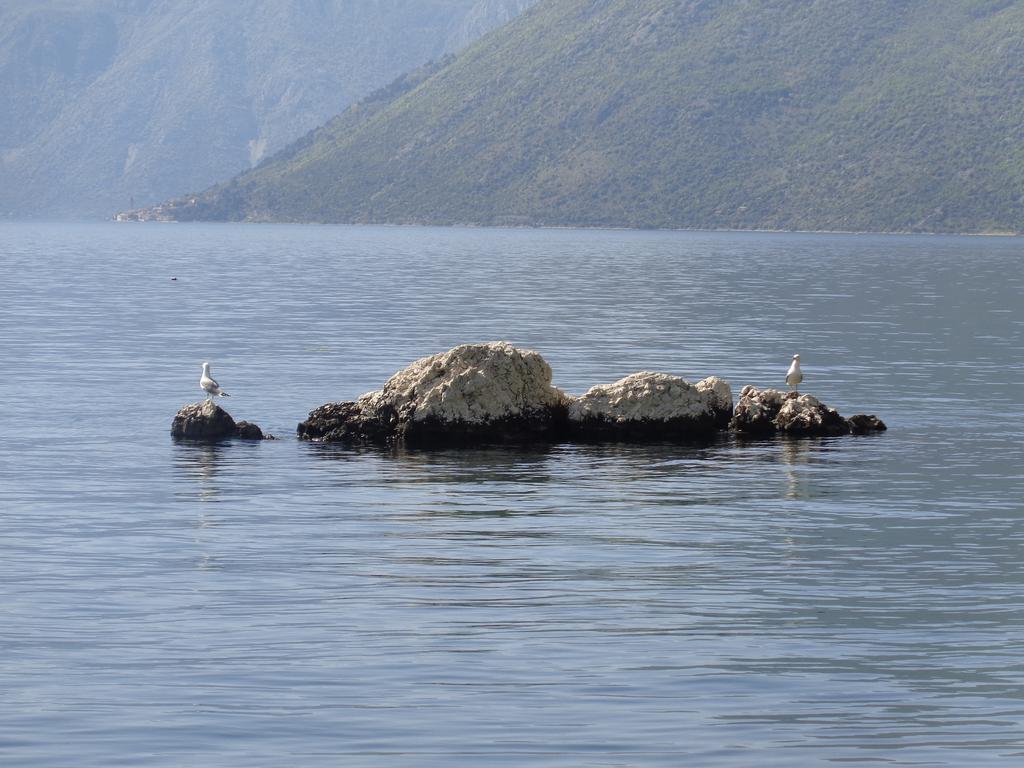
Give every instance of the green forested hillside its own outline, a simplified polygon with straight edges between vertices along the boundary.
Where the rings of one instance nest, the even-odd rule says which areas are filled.
[[[1024,2],[989,0],[545,0],[515,21],[490,35],[440,70],[352,109],[252,172],[173,205],[174,218],[313,221],[912,231],[1024,231]]]

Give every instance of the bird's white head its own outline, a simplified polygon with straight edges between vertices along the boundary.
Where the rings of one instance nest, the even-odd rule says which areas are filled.
[[[201,365],[204,370],[208,370],[210,366],[210,363],[204,361]]]
[[[800,359],[800,355],[798,354],[794,354],[792,359],[795,361],[799,361]]]

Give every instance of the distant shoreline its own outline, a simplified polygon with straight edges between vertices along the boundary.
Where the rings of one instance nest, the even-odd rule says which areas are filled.
[[[553,225],[531,224],[429,223],[385,223],[267,220],[254,219],[234,221],[212,220],[144,219],[123,219],[118,217],[133,211],[117,213],[107,221],[131,224],[234,224],[257,225],[303,225],[316,226],[424,228],[538,230],[554,230],[664,232],[694,232],[748,234],[793,234],[877,236],[978,237],[1012,238],[1024,236],[1024,232],[1003,231],[985,232],[975,232],[847,230],[779,229],[756,228],[750,229],[730,228],[682,227],[638,227],[607,225]]]

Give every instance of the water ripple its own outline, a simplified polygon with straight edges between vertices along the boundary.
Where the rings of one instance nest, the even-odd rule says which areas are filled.
[[[175,766],[523,766],[784,766],[841,762],[905,765],[1016,765],[1024,755],[1024,668],[1018,648],[1024,625],[1023,414],[1015,377],[1023,361],[1020,249],[1016,239],[219,226],[148,227],[1,225],[0,353],[15,375],[0,379],[6,439],[0,444],[1,760],[15,766]],[[291,435],[309,407],[372,390],[408,361],[463,341],[501,339],[539,349],[554,367],[556,384],[573,393],[643,368],[774,386],[794,350],[806,360],[807,389],[844,412],[878,412],[892,429],[878,437],[789,441],[724,439],[707,446],[553,446],[543,450],[383,451],[300,444]],[[170,416],[197,393],[198,363],[206,358],[232,393],[232,410],[284,439],[261,444],[187,445],[169,441]]]

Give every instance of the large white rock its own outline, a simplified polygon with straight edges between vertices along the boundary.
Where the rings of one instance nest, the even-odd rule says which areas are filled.
[[[542,416],[548,409],[564,405],[565,395],[551,384],[552,372],[549,365],[537,352],[517,348],[505,341],[479,344],[464,344],[442,353],[419,359],[390,378],[381,390],[364,395],[357,400],[361,408],[378,412],[383,409],[393,409],[401,419],[415,422],[432,421],[483,424],[503,419]]]
[[[613,383],[595,386],[569,404],[570,426],[585,433],[592,432],[593,436],[612,435],[621,431],[623,437],[651,437],[660,432],[663,438],[684,438],[709,432],[721,425],[723,413],[731,412],[732,405],[731,389],[723,380],[713,377],[693,385],[680,377],[642,370]]]

